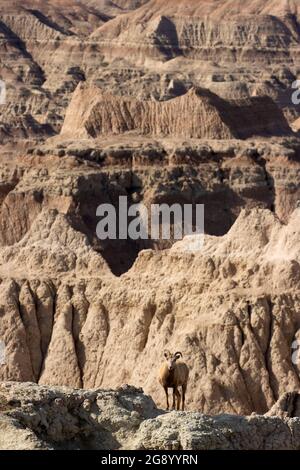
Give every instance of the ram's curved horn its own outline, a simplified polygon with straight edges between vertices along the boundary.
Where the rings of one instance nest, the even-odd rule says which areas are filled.
[[[183,357],[182,353],[180,352],[176,352],[174,355],[174,357],[179,358],[179,357]]]

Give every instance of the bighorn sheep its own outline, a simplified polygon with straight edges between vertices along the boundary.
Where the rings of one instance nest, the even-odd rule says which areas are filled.
[[[182,387],[182,411],[184,411],[185,403],[185,396],[187,388],[187,384],[189,375],[189,370],[187,365],[183,362],[177,362],[178,359],[183,356],[181,352],[176,352],[173,356],[168,350],[164,351],[164,356],[166,360],[159,370],[159,381],[165,391],[166,396],[167,410],[169,410],[169,403],[168,388],[173,388],[173,405],[172,409],[175,409],[175,396],[177,399],[177,410],[180,410],[181,395],[177,387]]]

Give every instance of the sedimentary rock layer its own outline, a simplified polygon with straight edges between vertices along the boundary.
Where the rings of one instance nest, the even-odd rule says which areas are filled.
[[[299,5],[296,0],[288,2],[284,0],[264,1],[251,0],[246,4],[240,1],[222,0],[217,4],[212,0],[201,2],[186,0],[172,1],[152,0],[135,12],[119,17],[108,24],[101,27],[93,33],[93,38],[103,41],[107,46],[107,54],[118,55],[122,49],[133,55],[136,60],[142,61],[149,57],[170,59],[178,55],[189,56],[199,59],[220,62],[252,62],[254,57],[258,62],[265,63],[276,58],[277,63],[281,61],[290,62],[299,60],[299,18],[300,14]],[[142,29],[141,24],[145,25]]]
[[[32,150],[34,154],[24,155],[13,162],[4,158],[0,170],[1,177],[0,194],[0,246],[12,245],[24,238],[40,211],[54,209],[68,216],[74,228],[86,235],[92,246],[104,256],[113,272],[119,275],[127,271],[132,265],[140,249],[151,248],[160,249],[172,247],[173,239],[142,242],[127,240],[100,241],[96,236],[96,227],[99,219],[95,214],[100,203],[112,203],[118,212],[119,196],[127,196],[129,204],[140,202],[150,209],[150,204],[205,204],[205,232],[211,235],[223,235],[229,230],[243,208],[252,208],[256,207],[269,209],[286,223],[300,198],[299,176],[300,172],[298,142],[290,141],[288,149],[284,138],[282,144],[265,141],[200,141],[180,142],[148,139],[144,142],[129,135],[117,144],[96,139],[82,142],[74,141],[46,145]]]
[[[185,95],[166,102],[159,102],[139,101],[129,98],[116,97],[105,93],[94,87],[90,87],[80,84],[74,94],[66,114],[66,118],[61,133],[65,137],[69,136],[85,138],[112,134],[116,135],[131,131],[134,131],[140,135],[156,135],[189,138],[206,139],[242,139],[262,135],[278,136],[291,133],[291,130],[283,114],[270,98],[255,98],[232,102],[227,102],[207,90],[199,89],[192,89]]]
[[[79,82],[88,81],[117,95],[127,95],[145,100],[165,100],[181,95],[193,86],[205,87],[226,99],[243,99],[255,96],[270,96],[284,110],[289,121],[293,122],[299,114],[299,107],[292,102],[293,85],[299,71],[299,7],[297,1],[269,1],[234,2],[223,0],[216,5],[214,1],[178,0],[174,2],[156,1],[85,2],[66,0],[62,2],[29,0],[9,2],[1,0],[0,51],[1,77],[6,82],[8,95],[7,105],[0,107],[1,118],[0,143],[31,138],[44,138],[60,131],[68,104],[72,94]]]

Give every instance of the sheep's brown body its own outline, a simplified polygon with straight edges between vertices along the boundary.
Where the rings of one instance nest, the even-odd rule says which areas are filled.
[[[177,397],[177,410],[180,410],[181,399],[181,395],[178,389],[180,387],[182,387],[182,409],[184,412],[185,402],[185,396],[187,388],[187,384],[189,375],[189,370],[187,365],[183,362],[176,362],[182,354],[178,352],[173,355],[168,351],[165,351],[164,356],[165,354],[166,362],[160,367],[159,374],[159,381],[165,391],[166,397],[167,409],[169,409],[169,402],[168,389],[171,388],[173,389],[173,409],[175,409],[175,400]]]

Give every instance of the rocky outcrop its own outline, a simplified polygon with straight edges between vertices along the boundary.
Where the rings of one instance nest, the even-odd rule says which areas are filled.
[[[125,385],[117,390],[74,390],[63,387],[40,387],[30,383],[10,383],[0,383],[0,449],[21,450],[40,449],[91,449],[95,450],[108,449],[130,448],[130,444],[144,419],[154,418],[160,413],[156,408],[151,398],[143,394],[142,390]]]
[[[0,450],[57,449],[88,449],[99,450],[103,449],[166,450],[247,450],[299,450],[300,426],[300,417],[275,417],[254,415],[249,417],[226,415],[211,417],[199,413],[181,412],[164,413],[156,408],[151,398],[143,394],[143,390],[128,386],[123,386],[115,391],[111,390],[74,390],[66,388],[37,386],[30,383],[1,383],[0,388]]]
[[[116,135],[134,131],[140,135],[156,135],[188,138],[225,140],[234,138],[243,139],[255,136],[278,136],[291,133],[291,130],[282,113],[270,98],[255,98],[237,102],[226,102],[207,90],[199,89],[192,89],[187,94],[169,101],[161,102],[138,101],[128,98],[121,98],[106,94],[94,87],[90,87],[80,84],[74,94],[66,114],[66,118],[61,133],[64,137],[95,138],[102,135]]]
[[[191,450],[299,450],[299,418],[289,419],[284,420],[277,417],[270,418],[257,415],[247,417],[227,415],[213,417],[202,415],[198,413],[173,413],[153,419],[143,421],[133,445],[135,449]]]

